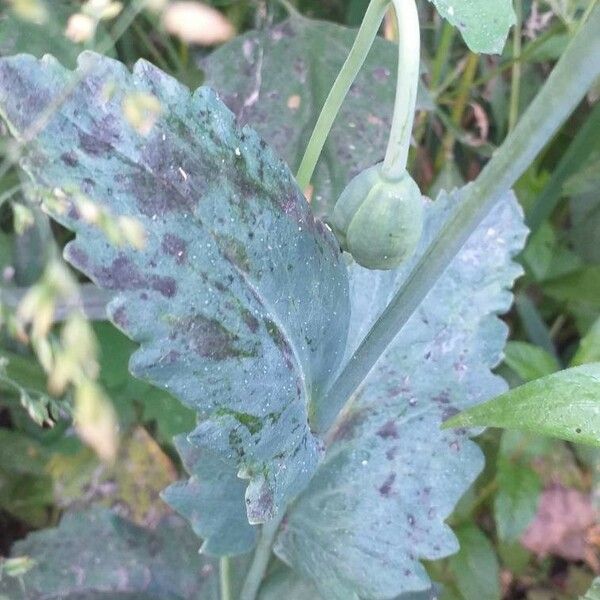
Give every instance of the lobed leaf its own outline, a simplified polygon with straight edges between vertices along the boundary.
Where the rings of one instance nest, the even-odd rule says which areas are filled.
[[[117,292],[109,307],[110,319],[141,347],[130,359],[131,373],[167,390],[199,414],[200,423],[189,439],[196,448],[209,448],[227,467],[249,481],[245,495],[249,522],[263,522],[306,486],[322,455],[322,442],[311,433],[306,415],[326,387],[342,356],[349,312],[347,273],[334,237],[313,215],[289,170],[251,129],[239,127],[234,117],[210,89],[200,88],[195,94],[143,60],[130,73],[117,61],[88,52],[81,54],[76,72],[67,71],[49,56],[39,60],[25,54],[0,60],[0,111],[16,138],[26,142],[37,127],[37,135],[25,145],[22,163],[47,201],[46,207],[53,217],[78,235],[65,249],[66,258],[99,286]],[[147,236],[143,249],[112,245],[100,229],[86,220],[77,206],[82,197],[101,203],[115,217],[136,218]],[[151,130],[141,133],[126,120],[121,107],[131,93],[151,94],[161,102],[161,112]]]
[[[199,449],[189,442],[185,436],[178,436],[175,440],[176,447],[190,476],[189,480],[171,485],[162,494],[163,499],[172,507],[188,519],[196,533],[206,539],[201,549],[202,552],[213,555],[240,554],[248,551],[254,546],[256,539],[256,528],[248,523],[244,502],[244,482],[216,455],[208,449]]]
[[[17,578],[3,577],[0,583],[0,591],[13,600],[98,600],[102,598],[113,600],[178,600],[200,598],[207,600],[219,600],[217,565],[210,559],[198,556],[196,538],[181,519],[173,517],[163,521],[154,532],[131,524],[105,509],[95,509],[87,512],[66,514],[58,527],[30,534],[24,541],[17,542],[13,549],[13,556],[27,556],[35,561],[34,567],[25,574],[22,585]]]
[[[445,428],[479,426],[498,427],[528,431],[541,435],[547,435],[578,443],[600,446],[600,363],[590,363],[577,367],[570,368],[530,382],[509,391],[480,406],[476,406],[454,417],[444,424]]]
[[[204,59],[201,64],[206,74],[206,84],[216,89],[240,121],[250,123],[281,155],[294,171],[298,168],[310,136],[331,87],[352,46],[357,31],[335,24],[294,16],[269,29],[249,32],[227,43]],[[314,175],[311,206],[316,215],[327,214],[348,182],[361,171],[383,160],[391,124],[395,95],[394,79],[398,57],[397,45],[377,37],[361,71],[343,105],[325,145],[323,153]],[[422,85],[419,89],[417,103],[419,110],[431,110],[434,106]]]
[[[326,457],[307,489],[291,507],[274,548],[279,557],[315,583],[323,599],[391,599],[401,593],[429,589],[430,581],[419,559],[437,559],[458,551],[456,539],[444,522],[483,466],[483,457],[466,430],[440,431],[442,421],[464,408],[480,403],[506,389],[506,384],[489,370],[499,364],[508,329],[495,315],[507,310],[512,300],[508,289],[521,270],[511,259],[522,247],[526,236],[521,213],[513,194],[505,194],[429,293],[426,300],[393,341],[342,414],[329,437]],[[351,271],[352,318],[346,357],[350,356],[410,271],[411,264],[394,272],[367,271],[353,264]],[[460,191],[426,206],[426,228],[419,255],[460,201]]]

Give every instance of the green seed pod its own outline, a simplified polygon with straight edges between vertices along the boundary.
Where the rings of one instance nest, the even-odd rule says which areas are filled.
[[[415,182],[406,171],[398,180],[389,180],[382,174],[381,165],[375,165],[356,176],[343,191],[335,206],[331,223],[343,249],[349,252],[358,264],[370,269],[390,270],[397,267],[409,258],[414,252],[422,234],[423,224],[423,203],[420,191]]]

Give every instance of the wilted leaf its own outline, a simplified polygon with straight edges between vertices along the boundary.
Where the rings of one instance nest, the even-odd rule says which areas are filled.
[[[459,410],[487,399],[505,388],[504,382],[489,371],[499,362],[508,329],[495,315],[508,309],[512,299],[507,289],[521,270],[510,259],[524,243],[525,230],[514,197],[508,194],[480,227],[387,350],[342,415],[331,436],[326,458],[306,491],[294,503],[281,530],[276,547],[277,554],[307,578],[311,578],[324,598],[344,600],[359,598],[392,598],[403,592],[430,588],[430,581],[418,559],[438,559],[458,551],[456,539],[444,522],[483,466],[483,456],[466,431],[440,432],[442,421]],[[347,356],[355,349],[409,271],[410,265],[395,272],[374,272],[354,266],[351,270],[352,317]],[[460,193],[428,205],[426,230],[421,251],[460,198]]]
[[[59,527],[31,534],[27,539],[14,545],[13,555],[31,557],[36,563],[26,574],[23,581],[25,596],[17,579],[5,577],[0,581],[0,591],[12,599],[41,600],[78,600],[104,597],[113,600],[191,600],[199,598],[203,600],[219,600],[217,566],[212,560],[198,556],[197,539],[182,521],[174,517],[167,519],[154,531],[145,530],[119,518],[107,510],[99,509],[87,512],[68,514],[63,518]]]
[[[590,496],[577,490],[557,485],[545,490],[542,494],[537,514],[535,519],[526,530],[521,539],[523,545],[530,550],[541,556],[551,554],[559,556],[569,560],[584,560],[586,556],[587,543],[586,538],[588,532],[597,522],[598,516],[593,508]]]
[[[454,417],[444,424],[446,428],[481,426],[509,428],[557,437],[564,440],[600,446],[600,363],[592,363],[564,370],[513,389],[480,406],[476,406]]]
[[[353,43],[356,31],[331,23],[293,17],[270,29],[250,32],[236,38],[204,59],[201,64],[206,73],[206,84],[216,89],[241,122],[249,122],[280,153],[294,171],[298,168],[308,140],[331,86]],[[323,155],[313,178],[312,209],[318,216],[328,213],[346,184],[362,170],[382,160],[385,154],[395,97],[394,79],[398,57],[397,46],[378,37],[363,68],[344,103],[325,146]],[[433,104],[421,86],[417,103],[419,109],[433,109]]]
[[[118,504],[120,515],[141,526],[153,526],[170,511],[168,507],[160,501],[159,492],[177,479],[177,473],[172,462],[159,446],[143,428],[137,427],[126,436],[120,448],[115,465],[104,469],[101,474],[96,473],[99,488],[105,483],[110,483],[108,494],[103,498],[96,498],[109,506]]]
[[[92,53],[83,53],[75,75],[49,57],[39,60],[23,55],[0,61],[0,110],[19,140],[53,101],[73,84],[72,92],[25,151],[22,163],[48,198],[59,188],[66,212],[47,202],[54,217],[79,235],[66,249],[66,257],[100,286],[119,292],[108,309],[114,323],[142,346],[129,363],[133,374],[168,390],[203,418],[189,440],[199,448],[208,448],[250,483],[245,496],[250,522],[269,520],[282,504],[306,487],[322,453],[322,442],[311,433],[306,417],[332,378],[342,355],[348,323],[348,287],[346,270],[333,235],[313,217],[289,170],[251,129],[238,127],[233,116],[206,87],[191,95],[185,87],[142,60],[131,74],[119,63]],[[149,235],[144,250],[112,246],[98,229],[82,219],[68,199],[82,192],[103,203],[117,216],[135,216]],[[121,108],[124,96],[135,90],[155,95],[165,110],[145,138],[125,121]],[[110,99],[103,92],[108,81],[115,85]]]

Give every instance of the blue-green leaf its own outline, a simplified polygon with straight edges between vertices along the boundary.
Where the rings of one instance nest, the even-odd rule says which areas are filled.
[[[138,527],[122,519],[105,509],[96,509],[90,511],[65,515],[57,528],[44,530],[30,535],[23,541],[16,543],[12,552],[12,556],[27,556],[35,561],[33,568],[24,575],[22,588],[18,579],[5,576],[0,582],[0,594],[4,593],[12,600],[76,600],[108,597],[112,600],[179,600],[188,599],[219,600],[217,565],[213,560],[197,555],[197,539],[181,519],[172,517],[164,521],[153,531]]]
[[[578,443],[600,446],[600,363],[591,363],[561,371],[525,384],[509,391],[480,406],[476,406],[452,418],[445,424],[445,428],[480,426],[500,427],[532,432],[539,435],[551,436]]]
[[[307,419],[311,403],[318,401],[340,362],[345,342],[349,309],[347,273],[334,237],[313,215],[288,168],[251,129],[239,127],[233,115],[207,87],[190,94],[189,90],[145,61],[137,62],[132,75],[121,63],[92,53],[83,53],[73,74],[48,56],[41,60],[25,55],[0,60],[0,110],[16,139],[26,140],[32,129],[43,123],[35,139],[25,145],[22,163],[47,201],[46,210],[78,236],[66,249],[66,258],[101,287],[117,292],[108,310],[113,323],[142,346],[131,358],[131,373],[169,391],[198,413],[201,420],[190,438],[192,445],[210,450],[249,483],[246,492],[247,514],[253,524],[272,518],[280,506],[303,489],[316,468],[322,453],[322,442],[311,433]],[[85,220],[77,206],[82,195],[105,206],[114,217],[136,218],[146,232],[146,244],[141,250],[109,243],[101,229]],[[153,95],[161,105],[156,122],[143,132],[124,115],[123,105],[135,94]]]
[[[276,568],[271,571],[261,588],[258,600],[324,600],[327,598],[318,594],[317,590],[313,584],[309,581],[301,578],[290,569],[279,564]],[[441,597],[437,586],[423,592],[403,594],[394,600],[437,600]]]
[[[324,598],[336,600],[392,598],[403,592],[425,590],[432,584],[418,559],[437,559],[458,551],[456,539],[444,522],[483,466],[483,457],[477,446],[468,440],[468,431],[440,431],[440,423],[463,408],[482,402],[507,388],[504,382],[489,371],[500,361],[508,329],[495,315],[508,309],[512,300],[508,289],[521,269],[510,260],[523,246],[525,235],[522,216],[513,195],[507,194],[468,242],[374,368],[330,433],[327,456],[308,488],[292,506],[277,541],[276,553],[304,576],[312,579]],[[411,265],[394,272],[373,272],[354,266],[351,270],[352,317],[347,356],[354,350],[409,271]],[[427,205],[426,229],[420,253],[460,200],[459,192]]]
[[[244,493],[245,483],[227,465],[224,461],[208,449],[196,447],[187,440],[185,436],[178,436],[175,440],[176,447],[188,472],[193,476],[187,481],[173,484],[163,492],[162,497],[172,507],[188,519],[196,533],[206,539],[200,551],[212,555],[240,554],[249,550],[254,546],[256,535],[255,528],[248,523],[244,502]]]
[[[466,43],[473,52],[486,53],[501,54],[510,28],[516,21],[512,0],[429,0],[435,5],[442,16],[459,29]]]

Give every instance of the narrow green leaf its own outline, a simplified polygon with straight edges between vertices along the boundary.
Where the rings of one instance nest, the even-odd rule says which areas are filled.
[[[560,369],[557,359],[542,348],[526,342],[514,341],[509,341],[505,349],[504,363],[509,367],[525,382],[549,375]]]
[[[600,446],[600,363],[592,363],[558,372],[552,375],[530,382],[503,394],[484,404],[472,408],[448,420],[444,425],[444,429],[477,426],[497,427],[529,431],[537,434],[552,436],[569,441]]]
[[[511,0],[429,0],[435,5],[442,16],[459,29],[466,43],[473,52],[486,53],[501,54],[510,28],[516,21],[516,17]]]
[[[553,171],[552,175],[541,194],[539,195],[527,217],[528,226],[535,232],[552,214],[563,194],[563,187],[567,181],[589,158],[594,152],[600,150],[600,103],[595,108],[578,132],[576,136],[562,156],[557,166]]]
[[[534,345],[538,346],[556,358],[556,350],[548,327],[541,315],[535,303],[524,293],[517,293],[515,299],[515,307],[520,318],[528,338]]]
[[[450,559],[450,567],[462,596],[466,600],[500,600],[499,565],[493,546],[481,530],[473,524],[468,524],[459,528],[456,532],[460,543],[460,551]]]

